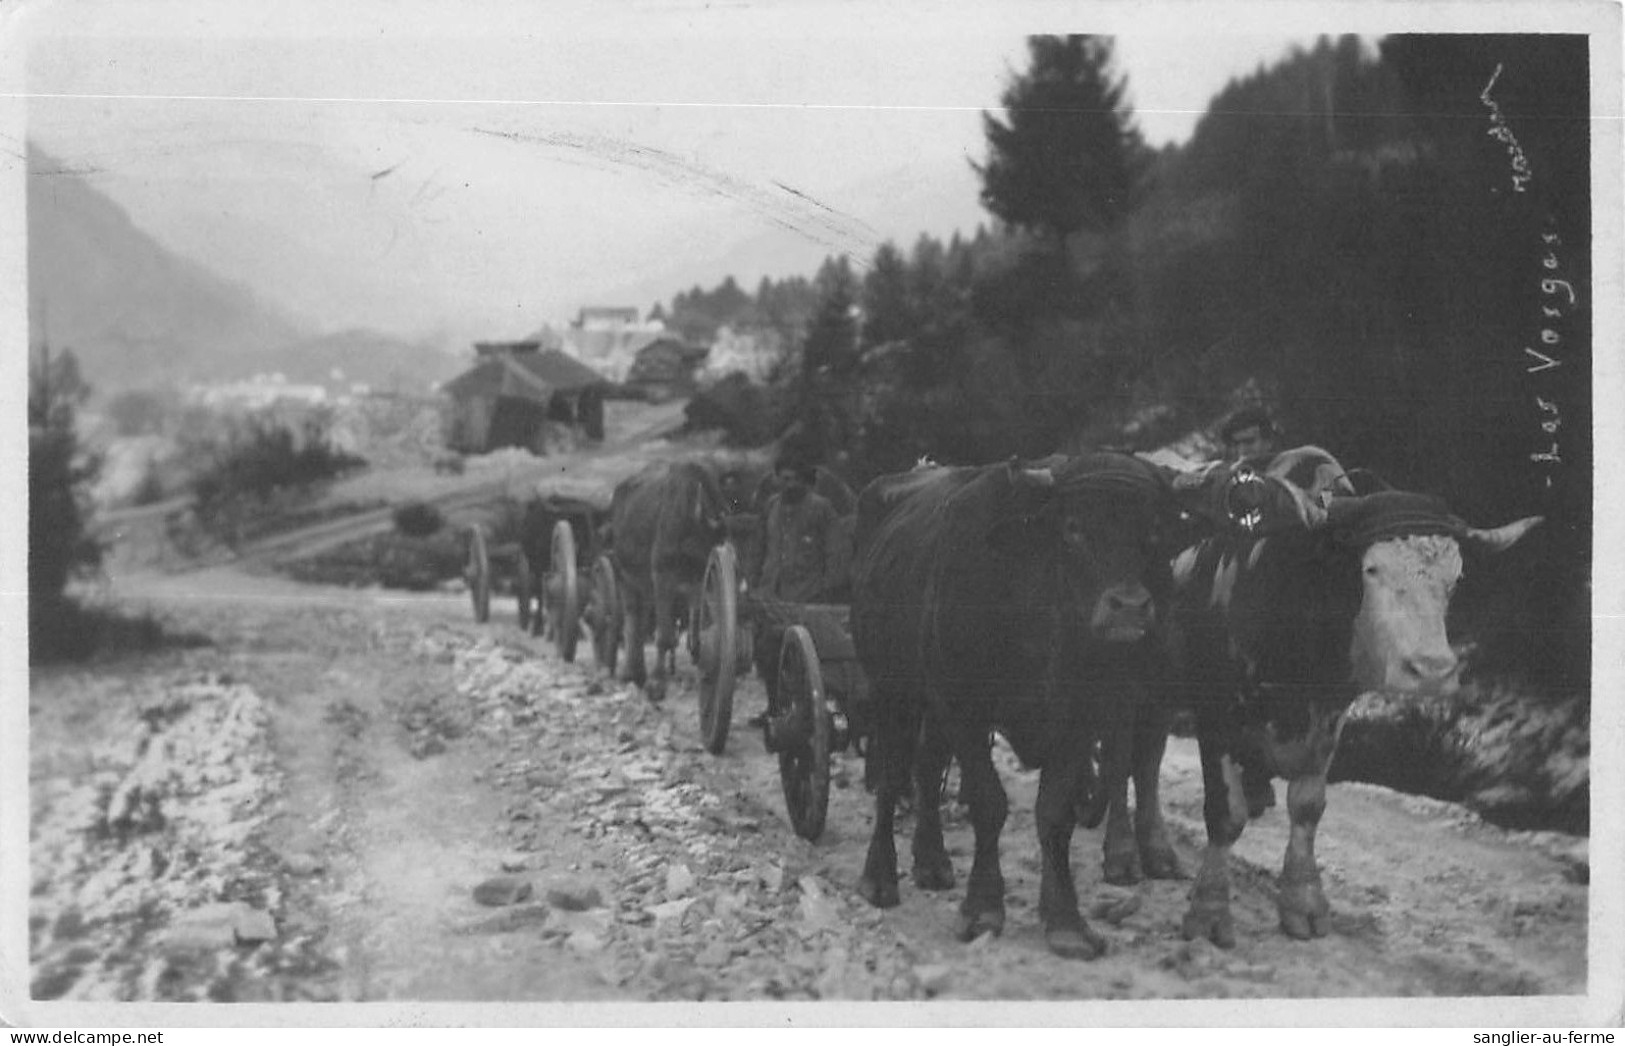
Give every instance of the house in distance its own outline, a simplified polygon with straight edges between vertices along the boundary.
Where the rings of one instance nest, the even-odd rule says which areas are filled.
[[[662,402],[676,397],[693,395],[696,390],[698,373],[705,363],[710,351],[708,346],[690,344],[673,335],[664,335],[639,349],[627,374],[624,384],[628,390],[652,402]]]
[[[505,447],[521,447],[539,455],[567,448],[583,440],[596,442],[604,439],[604,399],[610,383],[596,371],[558,349],[543,349],[539,341],[477,342],[475,366],[445,384],[441,390],[450,400],[446,437],[448,446],[463,453],[481,454]]]

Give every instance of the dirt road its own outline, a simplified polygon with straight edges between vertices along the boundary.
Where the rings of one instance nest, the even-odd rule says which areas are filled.
[[[1004,937],[960,944],[950,931],[959,893],[925,894],[904,880],[900,908],[875,912],[854,894],[871,816],[856,757],[841,756],[824,839],[808,845],[788,829],[774,761],[743,723],[764,701],[758,683],[745,684],[728,752],[715,758],[700,748],[690,667],[659,708],[583,664],[567,665],[515,627],[513,606],[499,603],[488,626],[473,624],[466,599],[326,589],[225,569],[120,581],[115,595],[213,643],[81,670],[38,671],[32,676],[30,978],[36,999],[305,1001],[1122,1000],[1579,994],[1587,988],[1587,889],[1572,839],[1495,830],[1458,808],[1361,785],[1334,786],[1319,839],[1335,927],[1327,940],[1294,943],[1276,931],[1271,882],[1285,843],[1284,812],[1273,809],[1239,843],[1238,947],[1227,953],[1177,935],[1188,884],[1156,881],[1128,891],[1101,883],[1098,832],[1078,832],[1073,854],[1085,906],[1136,895],[1142,905],[1118,925],[1096,919],[1110,950],[1096,962],[1064,961],[1045,952],[1036,919],[1038,855],[1031,814],[1037,776],[1003,759],[1012,812],[1003,840],[1010,915]],[[1200,843],[1200,786],[1193,745],[1177,741],[1164,768],[1165,792],[1180,854],[1194,868]],[[969,825],[950,803],[947,844],[963,881],[970,850]],[[1436,1005],[1403,1012],[1426,1024],[1463,1012]]]

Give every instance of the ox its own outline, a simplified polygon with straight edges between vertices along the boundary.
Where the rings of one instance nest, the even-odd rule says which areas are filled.
[[[677,619],[696,597],[711,549],[727,535],[728,504],[711,469],[697,462],[654,463],[616,486],[611,505],[612,556],[622,597],[628,679],[645,688],[649,700],[662,701],[675,657]],[[644,646],[651,616],[655,624],[657,658],[652,677],[646,672]]]
[[[1294,939],[1322,936],[1329,931],[1329,910],[1313,848],[1325,801],[1326,777],[1344,713],[1357,695],[1371,689],[1448,693],[1456,684],[1460,664],[1446,637],[1446,611],[1463,568],[1463,554],[1499,553],[1541,521],[1532,516],[1489,531],[1468,526],[1435,497],[1389,489],[1356,496],[1333,457],[1317,447],[1284,451],[1260,473],[1245,466],[1221,470],[1199,495],[1224,525],[1220,533],[1182,552],[1173,563],[1175,594],[1169,636],[1170,668],[1164,698],[1195,709],[1205,797],[1204,812],[1208,840],[1182,925],[1184,938],[1204,937],[1223,948],[1234,946],[1228,855],[1248,820],[1273,803],[1272,777],[1286,778],[1290,830],[1276,898],[1281,928]],[[1135,730],[1136,822],[1160,822],[1153,795],[1138,793],[1142,777],[1155,777],[1162,750],[1154,735],[1167,721],[1153,710]],[[1108,872],[1113,845],[1124,848],[1123,781],[1111,779],[1113,818],[1108,820]]]
[[[878,908],[899,904],[894,833],[895,807],[912,771],[919,796],[935,796],[949,757],[962,766],[961,800],[969,803],[976,850],[957,929],[962,940],[1003,929],[1004,889],[997,845],[1009,805],[989,751],[990,732],[999,729],[1025,764],[1041,768],[1036,820],[1043,858],[1040,911],[1048,946],[1059,955],[1093,958],[1105,944],[1080,916],[1070,865],[1073,803],[1087,775],[1099,717],[1107,714],[1091,684],[1097,672],[1111,674],[1116,651],[1143,642],[1155,624],[1157,595],[1169,589],[1167,549],[1159,545],[1159,528],[1174,513],[1168,487],[1154,468],[1126,455],[1101,452],[1047,460],[1034,466],[926,467],[877,479],[863,490],[858,503],[851,624],[856,651],[871,684],[876,727],[871,759],[880,758],[875,823],[858,892]],[[918,803],[912,877],[922,889],[947,889],[954,883],[936,802]]]

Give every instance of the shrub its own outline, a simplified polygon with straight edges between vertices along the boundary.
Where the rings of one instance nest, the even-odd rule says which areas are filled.
[[[99,460],[81,447],[76,428],[76,408],[88,396],[89,388],[80,377],[75,357],[69,350],[52,359],[47,351],[30,363],[29,406],[29,576],[31,647],[48,638],[60,623],[65,587],[72,576],[94,570],[101,562],[101,548],[90,535],[88,486],[98,473]]]
[[[734,372],[692,398],[685,408],[686,428],[690,431],[721,430],[726,443],[732,446],[752,447],[766,443],[778,435],[789,419],[780,394],[773,388],[753,383],[743,373]]]
[[[404,536],[421,538],[433,535],[445,525],[445,519],[438,507],[430,503],[415,501],[401,506],[394,511],[394,521],[396,529]]]
[[[299,435],[289,425],[259,419],[215,449],[213,457],[194,481],[198,516],[206,527],[234,541],[239,536],[247,513],[264,509],[279,494],[299,490],[364,464],[363,460],[333,447],[322,424],[308,421]]]

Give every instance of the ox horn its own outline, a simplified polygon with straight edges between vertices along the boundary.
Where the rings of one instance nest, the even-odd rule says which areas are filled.
[[[1055,483],[1054,475],[1052,469],[1048,467],[1026,468],[1021,466],[1017,458],[1012,457],[1007,464],[1007,471],[1011,481],[1020,485],[1047,488],[1053,487]]]
[[[1475,543],[1481,550],[1491,554],[1499,553],[1512,546],[1543,520],[1543,516],[1531,516],[1491,529],[1483,529],[1467,527],[1464,532],[1464,536]]]

